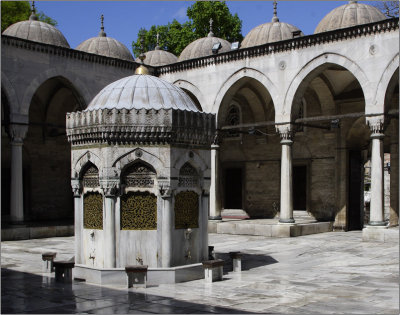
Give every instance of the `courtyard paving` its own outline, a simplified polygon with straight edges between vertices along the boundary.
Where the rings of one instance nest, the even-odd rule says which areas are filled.
[[[241,273],[233,273],[231,262],[225,266],[223,281],[207,284],[202,280],[136,289],[98,286],[76,281],[71,286],[54,282],[54,274],[41,274],[41,253],[48,251],[56,251],[59,259],[70,258],[73,254],[73,237],[63,237],[18,241],[5,241],[1,243],[2,285],[1,313],[102,313],[106,314],[127,313],[143,314],[150,313],[209,313],[230,314],[234,313],[327,314],[399,314],[399,246],[398,239],[388,243],[362,242],[362,235],[360,231],[351,232],[334,232],[290,238],[268,238],[260,236],[209,234],[209,244],[214,245],[218,258],[228,259],[228,251],[240,251],[244,253]],[[398,228],[392,232],[398,233]]]

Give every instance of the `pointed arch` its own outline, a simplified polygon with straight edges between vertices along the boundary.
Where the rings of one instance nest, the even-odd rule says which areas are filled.
[[[385,101],[388,89],[391,81],[395,73],[399,68],[399,54],[396,55],[389,63],[385,69],[379,81],[376,91],[375,100],[373,103],[375,105],[374,108],[366,107],[366,113],[373,113],[373,111],[380,111],[381,113],[387,111],[387,108],[385,108]]]
[[[350,72],[357,80],[360,85],[363,92],[366,104],[370,104],[373,99],[370,87],[370,82],[364,72],[359,65],[345,56],[335,53],[324,53],[309,61],[304,65],[291,82],[285,96],[282,111],[276,111],[276,122],[286,122],[291,120],[292,110],[293,105],[296,99],[296,95],[307,85],[304,83],[309,83],[324,70],[324,66],[328,66],[331,64],[341,66]]]
[[[180,80],[175,81],[173,84],[184,90],[190,97],[193,100],[197,107],[200,107],[199,110],[204,111],[204,106],[205,102],[204,97],[201,91],[195,85],[188,81],[179,79]]]
[[[277,89],[271,80],[265,75],[261,72],[255,69],[245,67],[233,73],[222,85],[218,92],[214,102],[212,106],[211,112],[218,116],[219,108],[225,95],[232,86],[241,79],[245,78],[245,77],[253,79],[257,81],[267,90],[271,97],[275,108],[277,106],[279,99],[279,94]]]
[[[141,148],[135,148],[134,150],[130,151],[119,157],[112,163],[111,167],[115,167],[119,176],[122,170],[129,165],[137,162],[141,162],[150,166],[154,169],[157,175],[160,176],[164,175],[163,172],[165,168],[164,164],[158,157],[151,153],[146,151]]]
[[[100,173],[101,160],[98,156],[89,150],[82,155],[78,158],[74,164],[74,168],[73,166],[72,171],[71,177],[74,178],[80,178],[82,172],[85,168],[88,163],[91,163],[96,166]]]
[[[190,151],[193,153],[193,157],[189,157],[188,154],[184,154],[180,155],[178,159],[174,162],[174,167],[178,175],[180,170],[185,163],[188,163],[195,168],[199,175],[201,177],[208,168],[208,166],[202,157],[197,153],[193,151]]]
[[[62,68],[53,68],[45,71],[34,78],[26,89],[21,102],[19,109],[20,113],[28,115],[31,102],[34,95],[41,85],[48,80],[53,78],[60,77],[66,80],[70,85],[70,86],[77,94],[76,96],[80,103],[82,108],[86,108],[86,107],[94,96],[93,93],[90,93],[86,86],[80,79],[77,75],[70,71],[66,70]]]

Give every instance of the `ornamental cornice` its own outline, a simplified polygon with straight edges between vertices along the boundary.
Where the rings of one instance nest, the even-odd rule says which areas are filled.
[[[341,41],[378,33],[399,30],[399,18],[394,18],[377,22],[354,26],[352,27],[299,37],[287,40],[247,48],[243,48],[236,50],[200,58],[192,59],[156,68],[156,74],[164,74],[190,70],[191,69],[206,67],[212,65],[249,58],[262,56],[282,52],[301,49],[322,44]]]
[[[127,69],[134,71],[139,65],[137,62],[131,61],[85,52],[77,50],[70,48],[63,47],[42,43],[5,35],[1,35],[2,49],[5,50],[7,46],[12,46],[14,47],[46,54],[60,56],[72,59],[85,61],[114,67]],[[154,68],[150,66],[146,66],[153,71],[154,71]]]
[[[212,142],[215,131],[215,115],[198,112],[194,112],[171,109],[150,110],[146,109],[134,109],[130,110],[124,109],[120,110],[116,109],[99,109],[97,110],[68,113],[66,117],[66,129],[68,140],[74,146],[110,143],[117,144],[143,144],[152,145],[163,144],[190,145],[198,147],[210,146]]]

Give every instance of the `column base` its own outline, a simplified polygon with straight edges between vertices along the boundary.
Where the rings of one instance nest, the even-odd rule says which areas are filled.
[[[381,242],[385,242],[386,240],[385,234],[387,230],[387,226],[379,226],[367,225],[362,231],[362,237],[363,241]]]
[[[222,217],[220,216],[209,216],[208,219],[211,220],[217,220],[221,221],[222,219]]]
[[[373,221],[369,222],[367,226],[371,226],[376,227],[380,226],[384,227],[386,226],[386,222],[382,221]]]
[[[295,220],[293,219],[279,219],[279,224],[294,224],[295,222]]]

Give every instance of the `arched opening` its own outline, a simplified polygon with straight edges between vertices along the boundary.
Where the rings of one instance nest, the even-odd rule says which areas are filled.
[[[182,88],[181,88],[191,99],[194,103],[199,111],[203,111],[202,108],[202,107],[199,101],[195,95],[193,93],[186,89]]]
[[[271,96],[266,87],[254,78],[244,77],[234,83],[227,91],[222,100],[219,108],[217,125],[220,132],[220,172],[221,184],[222,218],[271,218],[276,215],[279,202],[280,156],[279,137],[276,133],[274,124],[275,116],[274,105]],[[270,123],[265,124],[266,120]]]
[[[385,221],[389,222],[390,227],[398,225],[399,219],[399,149],[399,69],[397,69],[393,75],[388,85],[385,96],[386,127],[384,133],[385,133],[384,144],[384,189],[385,193],[384,200],[384,211]]]
[[[9,134],[10,110],[8,99],[6,94],[3,88],[1,88],[1,153],[1,197],[1,209],[2,218],[3,222],[8,220],[10,215],[10,197],[11,167],[11,158],[10,141]]]
[[[84,109],[85,105],[82,98],[71,83],[63,77],[54,77],[44,82],[33,95],[29,110],[29,126],[26,138],[24,142],[24,148],[30,157],[28,168],[29,176],[25,178],[30,198],[29,203],[26,208],[25,219],[33,221],[62,220],[73,221],[74,212],[73,207],[73,199],[70,181],[71,161],[70,146],[67,140],[65,128],[65,113]]]
[[[295,94],[291,112],[291,119],[295,126],[296,133],[293,148],[293,193],[294,211],[298,206],[296,199],[305,199],[306,210],[319,221],[335,221],[335,227],[342,229],[363,229],[363,167],[368,155],[369,141],[370,132],[365,120],[365,103],[363,91],[360,84],[354,75],[344,67],[330,63],[325,63],[310,72],[301,83]],[[302,176],[301,180],[295,179]]]

